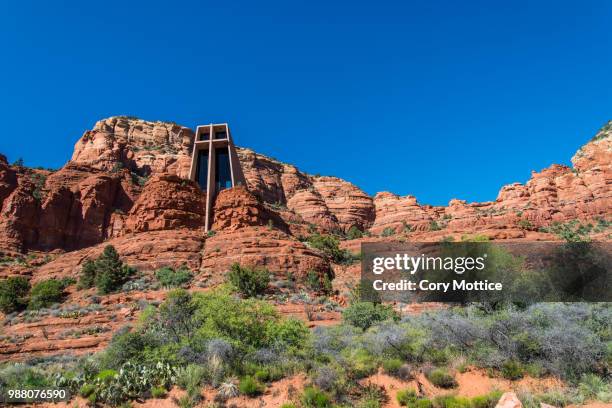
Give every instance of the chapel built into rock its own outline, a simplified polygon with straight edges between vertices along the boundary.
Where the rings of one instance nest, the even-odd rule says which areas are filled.
[[[245,180],[227,123],[197,126],[193,148],[191,166],[189,175],[191,180],[197,182],[202,190],[206,195],[205,231],[209,231],[212,221],[212,213],[214,201],[219,191],[239,185],[246,185]]]

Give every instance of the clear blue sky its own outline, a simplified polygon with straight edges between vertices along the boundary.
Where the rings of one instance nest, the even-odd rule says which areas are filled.
[[[164,2],[149,1],[5,2],[0,6],[0,113],[1,123],[0,150],[12,161],[21,156],[29,166],[61,167],[70,157],[75,141],[99,119],[114,115],[131,115],[151,120],[171,120],[186,126],[228,120],[237,143],[295,165],[306,172],[343,177],[371,194],[383,190],[416,195],[421,203],[446,204],[452,197],[471,201],[494,200],[501,185],[529,179],[531,170],[539,170],[553,163],[565,163],[612,115],[612,2],[606,1],[423,1],[392,1]]]

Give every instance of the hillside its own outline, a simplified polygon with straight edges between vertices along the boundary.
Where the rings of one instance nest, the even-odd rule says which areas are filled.
[[[215,200],[212,232],[204,233],[204,197],[196,183],[187,180],[194,135],[192,130],[173,123],[145,121],[127,117],[113,117],[99,121],[76,142],[71,160],[55,171],[12,165],[0,154],[0,278],[23,276],[33,285],[54,278],[68,283],[61,303],[42,308],[6,313],[0,337],[0,361],[87,354],[104,349],[123,326],[135,324],[148,305],[159,306],[169,293],[154,272],[164,267],[189,269],[194,277],[186,286],[192,293],[204,293],[224,282],[232,264],[266,267],[273,276],[266,299],[284,316],[300,317],[310,328],[338,323],[342,307],[347,304],[350,290],[358,280],[360,269],[355,257],[362,241],[438,241],[480,235],[492,240],[546,241],[563,239],[569,233],[597,240],[611,242],[610,216],[612,205],[612,126],[607,125],[573,155],[571,167],[554,165],[533,174],[527,183],[502,186],[495,202],[469,203],[455,198],[446,206],[420,205],[416,197],[380,192],[373,197],[341,178],[305,174],[295,167],[241,147],[237,152],[248,185],[222,191]],[[75,285],[89,261],[100,256],[108,245],[114,246],[121,260],[135,271],[127,283],[113,293],[100,295],[94,288],[82,289]],[[306,238],[315,234],[335,237],[344,253],[353,254],[351,260],[342,263],[309,243]],[[334,285],[321,302],[321,289],[313,288],[312,279]],[[478,370],[460,378],[478,377],[484,382],[485,375]],[[414,305],[403,313],[420,314],[422,306]],[[502,389],[513,389],[513,384],[500,382]],[[384,376],[382,382],[397,381]]]

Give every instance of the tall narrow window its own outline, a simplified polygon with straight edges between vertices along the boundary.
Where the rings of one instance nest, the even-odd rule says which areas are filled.
[[[217,191],[232,187],[231,174],[229,155],[228,149],[229,148],[225,147],[215,149],[215,182]]]
[[[197,181],[200,187],[203,191],[207,191],[208,167],[208,158],[209,154],[208,150],[200,150],[198,154],[197,171]]]

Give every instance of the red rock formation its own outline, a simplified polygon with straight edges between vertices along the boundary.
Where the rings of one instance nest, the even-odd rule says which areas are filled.
[[[38,269],[34,277],[34,281],[52,278],[72,277],[77,279],[83,263],[88,259],[93,259],[99,256],[106,245],[113,245],[123,261],[143,272],[151,272],[163,266],[178,267],[184,264],[196,271],[200,266],[204,237],[200,232],[187,229],[175,229],[177,230],[154,231],[135,234],[129,234],[116,238],[111,239],[101,244],[64,254],[45,264]]]
[[[231,265],[236,262],[242,265],[267,267],[271,272],[285,277],[289,271],[297,278],[304,278],[309,271],[328,273],[330,269],[328,261],[317,251],[311,249],[288,233],[281,217],[270,209],[265,208],[255,196],[242,186],[221,191],[217,198],[214,209],[213,235],[207,239],[202,259],[201,272],[209,279],[210,283],[220,283]]]
[[[595,138],[580,149],[572,160],[574,168],[555,165],[534,174],[525,185],[516,183],[503,187],[495,201],[483,203],[468,203],[453,199],[446,208],[420,205],[413,196],[399,197],[390,193],[379,193],[373,199],[353,185],[339,178],[311,176],[301,172],[295,167],[244,149],[239,149],[239,156],[251,195],[244,190],[237,190],[229,195],[220,194],[213,228],[219,232],[266,225],[271,219],[274,227],[291,236],[307,235],[313,229],[324,232],[345,231],[354,226],[378,236],[384,231],[410,232],[410,239],[438,239],[443,236],[484,233],[494,238],[551,238],[534,231],[553,222],[575,219],[592,220],[597,217],[607,217],[610,211],[611,157],[611,126],[606,126]],[[61,169],[53,173],[11,167],[0,156],[0,202],[2,206],[0,221],[0,249],[5,251],[50,250],[71,250],[90,246],[130,233],[180,228],[201,229],[203,221],[203,198],[195,184],[179,179],[189,169],[189,154],[193,141],[193,131],[175,124],[116,117],[100,121],[77,142],[72,160]],[[141,185],[150,172],[153,176],[143,189]]]
[[[141,232],[157,230],[167,230],[185,228],[203,228],[205,220],[205,196],[196,184],[188,180],[182,179],[174,175],[163,174],[153,176],[147,183],[142,192],[132,207],[123,227],[124,232]]]
[[[85,132],[75,146],[72,158],[72,163],[107,171],[123,167],[136,171],[140,174],[160,173],[164,172],[187,177],[190,165],[190,156],[194,135],[191,129],[166,122],[150,122],[134,118],[122,117],[112,117],[97,122],[92,130]]]
[[[4,155],[0,154],[0,209],[4,201],[10,194],[14,190],[17,185],[17,180],[16,176],[15,171],[10,168]]]

